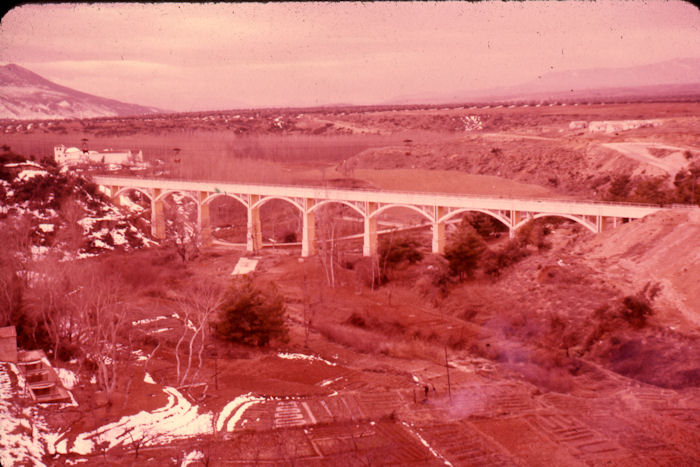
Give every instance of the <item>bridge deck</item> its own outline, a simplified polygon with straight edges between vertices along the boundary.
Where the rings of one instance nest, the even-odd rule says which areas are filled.
[[[185,191],[236,194],[251,194],[272,197],[358,202],[370,202],[388,204],[426,206],[436,206],[465,209],[479,209],[532,212],[543,213],[632,218],[639,218],[665,208],[656,205],[589,201],[513,198],[435,193],[347,189],[286,185],[266,185],[223,182],[100,176],[94,176],[94,181],[100,185],[127,187],[146,189],[159,189],[165,191]]]

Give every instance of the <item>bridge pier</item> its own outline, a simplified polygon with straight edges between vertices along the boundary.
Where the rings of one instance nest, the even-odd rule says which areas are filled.
[[[198,206],[199,210],[198,215],[198,221],[200,233],[200,242],[203,247],[208,247],[212,245],[213,239],[211,230],[210,209],[210,204],[203,201],[208,197],[208,192],[202,191],[200,193]]]
[[[514,240],[516,231],[515,232],[515,227],[520,223],[523,218],[521,211],[511,210],[510,215],[509,238]]]
[[[301,257],[309,257],[315,253],[315,213],[310,211],[314,204],[314,199],[305,198],[303,201],[302,226],[302,244]]]
[[[262,249],[262,234],[259,210],[260,210],[259,206],[254,206],[260,199],[260,195],[254,195],[252,194],[248,196],[247,223],[247,229],[246,248],[248,253],[255,253]]]
[[[367,257],[375,255],[377,251],[377,218],[371,215],[377,210],[377,203],[373,202],[366,202],[366,206],[364,223],[363,242],[363,256]]]
[[[444,252],[446,242],[445,227],[445,221],[440,221],[446,212],[446,208],[437,206],[435,209],[432,226],[432,253],[439,254],[443,254]]]
[[[154,190],[153,197],[151,201],[151,235],[156,239],[162,240],[166,238],[164,207],[162,199],[159,199],[159,195],[161,194],[161,190],[157,188]]]

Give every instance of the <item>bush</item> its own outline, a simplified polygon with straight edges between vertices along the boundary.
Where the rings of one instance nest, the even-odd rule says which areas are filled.
[[[543,221],[539,221],[532,219],[520,228],[517,233],[517,239],[521,246],[530,245],[536,246],[540,250],[548,249],[552,246],[545,238],[550,232],[549,228],[545,225]]]
[[[484,273],[492,277],[499,277],[502,270],[514,264],[524,258],[529,254],[526,248],[523,247],[518,240],[513,239],[508,241],[502,249],[496,251],[488,249],[482,256],[481,263]]]
[[[668,182],[666,176],[661,176],[657,177],[647,177],[639,181],[632,197],[632,201],[652,204],[663,205],[673,201],[673,194],[666,187]]]
[[[604,197],[605,200],[610,201],[623,201],[628,198],[631,188],[630,181],[631,183],[631,178],[629,174],[617,174],[611,181],[607,193]]]
[[[487,214],[479,212],[470,212],[464,216],[463,221],[466,220],[477,232],[482,238],[487,239],[487,238],[497,236],[501,233],[507,231],[507,227],[503,224],[491,216]]]
[[[444,257],[447,259],[451,273],[459,276],[460,280],[471,277],[478,266],[480,258],[486,249],[486,245],[484,241],[467,220],[463,220],[449,243],[446,247]]]
[[[288,341],[288,329],[284,320],[286,310],[281,296],[271,284],[266,291],[256,288],[250,280],[246,279],[235,283],[227,290],[222,304],[219,308],[218,321],[213,325],[218,336],[222,339],[260,347],[267,346],[273,339],[283,342]]]
[[[388,270],[396,268],[400,264],[406,262],[413,264],[422,260],[423,255],[418,248],[418,243],[414,240],[404,237],[397,238],[383,238],[378,247],[378,252],[381,268]]]

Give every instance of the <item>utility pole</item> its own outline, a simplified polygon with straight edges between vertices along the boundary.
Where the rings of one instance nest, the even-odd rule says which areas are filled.
[[[447,349],[445,345],[444,349],[445,357],[445,363],[447,378],[448,387],[448,391],[450,402],[452,402],[451,391],[451,387],[449,370],[449,366],[447,356]]]

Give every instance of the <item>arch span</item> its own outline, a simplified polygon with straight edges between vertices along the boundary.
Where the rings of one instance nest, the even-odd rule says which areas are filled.
[[[194,197],[191,193],[183,190],[168,190],[164,191],[155,198],[155,201],[162,201],[168,196],[172,194],[179,194],[190,199],[195,202],[199,207],[200,201]]]
[[[342,204],[347,206],[351,208],[356,212],[363,218],[365,217],[365,213],[361,211],[362,210],[350,202],[339,200],[325,200],[313,205],[309,210],[310,213],[315,211],[318,208],[324,205],[331,204]]]
[[[468,212],[479,212],[490,216],[503,224],[506,228],[510,228],[511,224],[509,219],[504,216],[498,214],[488,210],[477,209],[471,208],[466,208],[464,209],[459,209],[449,213],[437,221],[440,222],[445,222],[454,217],[460,214]]]
[[[523,226],[532,219],[537,219],[547,217],[563,217],[578,223],[582,225],[592,232],[597,234],[597,229],[595,225],[591,223],[586,220],[573,215],[568,214],[548,213],[540,213],[528,218],[524,219],[512,228],[516,231]]]
[[[237,195],[225,193],[213,193],[206,197],[201,203],[203,206],[207,206],[211,204],[216,198],[223,197],[228,197],[238,201],[246,208],[248,207],[247,202]]]
[[[111,195],[111,199],[115,199],[120,196],[129,193],[130,191],[134,191],[142,194],[147,197],[151,201],[153,201],[153,197],[151,193],[143,189],[135,187],[122,187],[113,195]]]
[[[252,205],[251,209],[259,208],[268,202],[274,200],[282,200],[287,202],[298,208],[303,215],[304,209],[297,202],[290,198],[282,196],[267,196],[269,197],[262,198]]]
[[[433,222],[435,220],[431,216],[424,211],[418,207],[413,205],[395,204],[390,204],[381,207],[369,215],[369,218],[376,218],[380,214],[389,209],[396,208],[405,208],[413,210],[425,217],[429,222]]]

